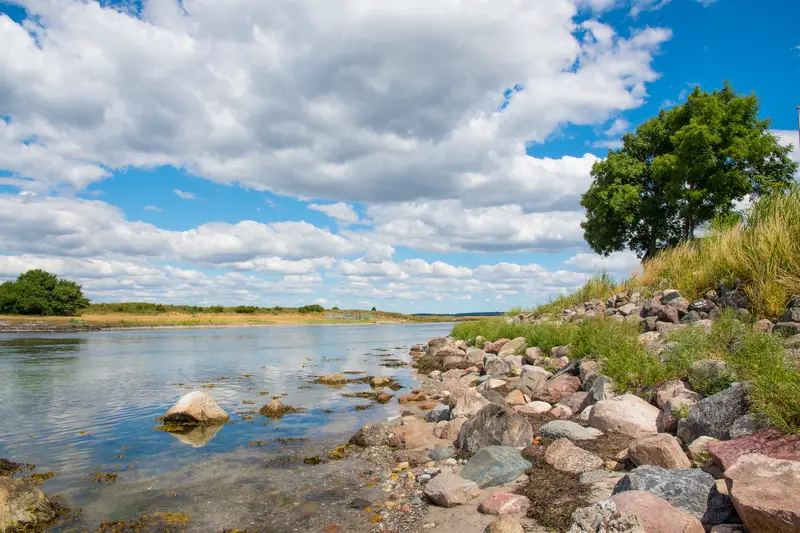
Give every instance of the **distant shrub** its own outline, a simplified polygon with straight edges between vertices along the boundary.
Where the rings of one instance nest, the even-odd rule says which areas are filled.
[[[317,313],[324,312],[324,308],[320,305],[316,304],[304,306],[298,308],[298,312],[302,314]]]
[[[224,313],[225,310],[223,306],[212,306],[208,308],[208,311],[212,313],[219,314]]]
[[[253,306],[237,306],[234,308],[234,312],[240,314],[255,314],[257,311],[257,307]]]

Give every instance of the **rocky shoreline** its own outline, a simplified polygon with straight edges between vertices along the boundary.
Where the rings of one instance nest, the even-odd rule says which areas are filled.
[[[549,354],[519,338],[489,342],[479,337],[468,342],[447,337],[434,339],[410,351],[418,367],[427,374],[420,389],[398,401],[426,412],[421,418],[413,408],[405,411],[400,419],[388,423],[366,425],[350,441],[367,450],[390,449],[397,461],[394,469],[398,477],[392,489],[423,498],[433,506],[416,527],[397,531],[521,532],[556,531],[575,533],[743,533],[787,533],[800,531],[800,435],[783,435],[750,409],[749,382],[737,383],[705,397],[684,381],[667,381],[636,393],[617,394],[612,380],[601,373],[601,366],[593,360],[570,360],[570,346],[554,347]],[[590,302],[582,309],[565,311],[562,320],[575,320],[598,313],[617,320],[636,320],[644,329],[639,341],[656,350],[676,328],[708,328],[719,315],[718,305],[708,300],[688,303],[675,291],[666,290],[647,301],[632,300],[627,293],[616,295],[608,303]],[[376,532],[394,531],[388,508]],[[776,330],[788,330],[792,309],[777,324]],[[763,319],[753,326],[763,331],[774,329]]]
[[[370,423],[358,430],[347,444],[330,451],[329,459],[336,460],[353,454],[370,468],[362,473],[363,486],[349,488],[354,496],[349,507],[363,513],[355,523],[327,523],[319,532],[409,533],[427,531],[447,533],[524,533],[557,531],[571,533],[785,533],[800,531],[800,435],[783,435],[751,410],[749,382],[734,383],[721,391],[704,396],[685,381],[668,381],[631,393],[621,393],[596,360],[572,358],[572,346],[558,346],[546,351],[519,338],[488,341],[479,337],[466,341],[444,336],[413,347],[409,353],[421,379],[420,387],[397,399],[402,415],[386,422]],[[626,293],[569,310],[556,320],[572,321],[595,315],[611,320],[636,321],[644,331],[638,340],[654,351],[664,346],[668,335],[679,328],[709,328],[718,315],[717,304],[709,301],[687,302],[675,291],[664,291],[648,301]],[[193,393],[193,401],[181,400],[165,417],[181,423],[223,423],[227,416],[207,393]],[[377,399],[392,400],[389,378],[372,384]],[[334,374],[317,380],[327,384],[346,377]],[[267,407],[273,411],[288,407],[272,401]],[[511,320],[528,321],[535,319],[524,315]],[[754,326],[766,330],[763,320]]]

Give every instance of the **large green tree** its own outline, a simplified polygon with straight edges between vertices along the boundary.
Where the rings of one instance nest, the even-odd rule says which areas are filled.
[[[770,131],[770,119],[758,119],[759,103],[756,95],[740,96],[727,82],[723,89],[708,93],[695,88],[685,103],[661,112],[638,127],[635,133],[624,134],[622,149],[609,151],[607,158],[594,164],[591,173],[594,181],[580,203],[586,209],[587,219],[582,224],[585,238],[593,250],[604,255],[627,248],[646,258],[662,248],[691,239],[697,227],[719,215],[730,213],[736,201],[741,201],[748,195],[757,196],[769,191],[787,189],[798,167],[789,157],[792,146],[782,146]]]
[[[89,300],[83,296],[81,286],[73,281],[59,279],[55,275],[39,269],[34,269],[21,274],[15,282],[7,282],[0,285],[0,313],[7,314],[36,315],[73,315],[89,305]]]

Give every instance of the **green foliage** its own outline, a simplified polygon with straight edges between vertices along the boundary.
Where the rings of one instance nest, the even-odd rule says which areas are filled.
[[[219,314],[224,313],[225,310],[223,306],[212,306],[208,308],[208,311],[212,313]]]
[[[474,342],[475,337],[482,335],[486,340],[493,341],[503,338],[513,339],[519,337],[524,337],[528,346],[536,346],[547,352],[554,347],[566,345],[571,343],[576,331],[576,327],[555,322],[538,324],[524,324],[508,323],[501,319],[487,319],[475,321],[463,322],[456,325],[452,332],[453,337],[468,342]]]
[[[52,316],[62,316],[76,314],[89,305],[89,300],[83,296],[81,286],[72,281],[60,279],[55,275],[39,269],[27,271],[19,276],[15,282],[7,282],[0,285],[0,313],[9,314]]]
[[[374,305],[371,309],[371,311],[375,312],[376,311],[377,311],[376,307]]]
[[[234,308],[234,312],[238,314],[255,314],[257,311],[257,307],[253,306],[237,306]]]
[[[315,313],[319,313],[324,312],[324,308],[321,305],[315,304],[309,305],[303,306],[298,308],[298,312],[302,314]]]
[[[623,137],[623,148],[609,152],[606,159],[595,163],[591,172],[594,182],[582,198],[581,205],[587,209],[587,220],[582,224],[585,238],[595,252],[606,254],[627,248],[649,258],[660,249],[690,240],[698,226],[732,210],[734,201],[776,190],[785,190],[792,182],[798,165],[789,158],[791,147],[781,146],[770,130],[770,120],[758,119],[759,103],[755,95],[740,96],[726,83],[723,89],[708,93],[696,88],[685,103],[660,113]]]

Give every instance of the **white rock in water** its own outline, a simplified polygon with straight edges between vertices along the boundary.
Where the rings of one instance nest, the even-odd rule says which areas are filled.
[[[164,417],[164,421],[168,422],[191,425],[194,424],[217,424],[226,422],[229,418],[227,414],[216,402],[211,395],[203,391],[194,391],[181,397],[179,401],[167,411]]]

